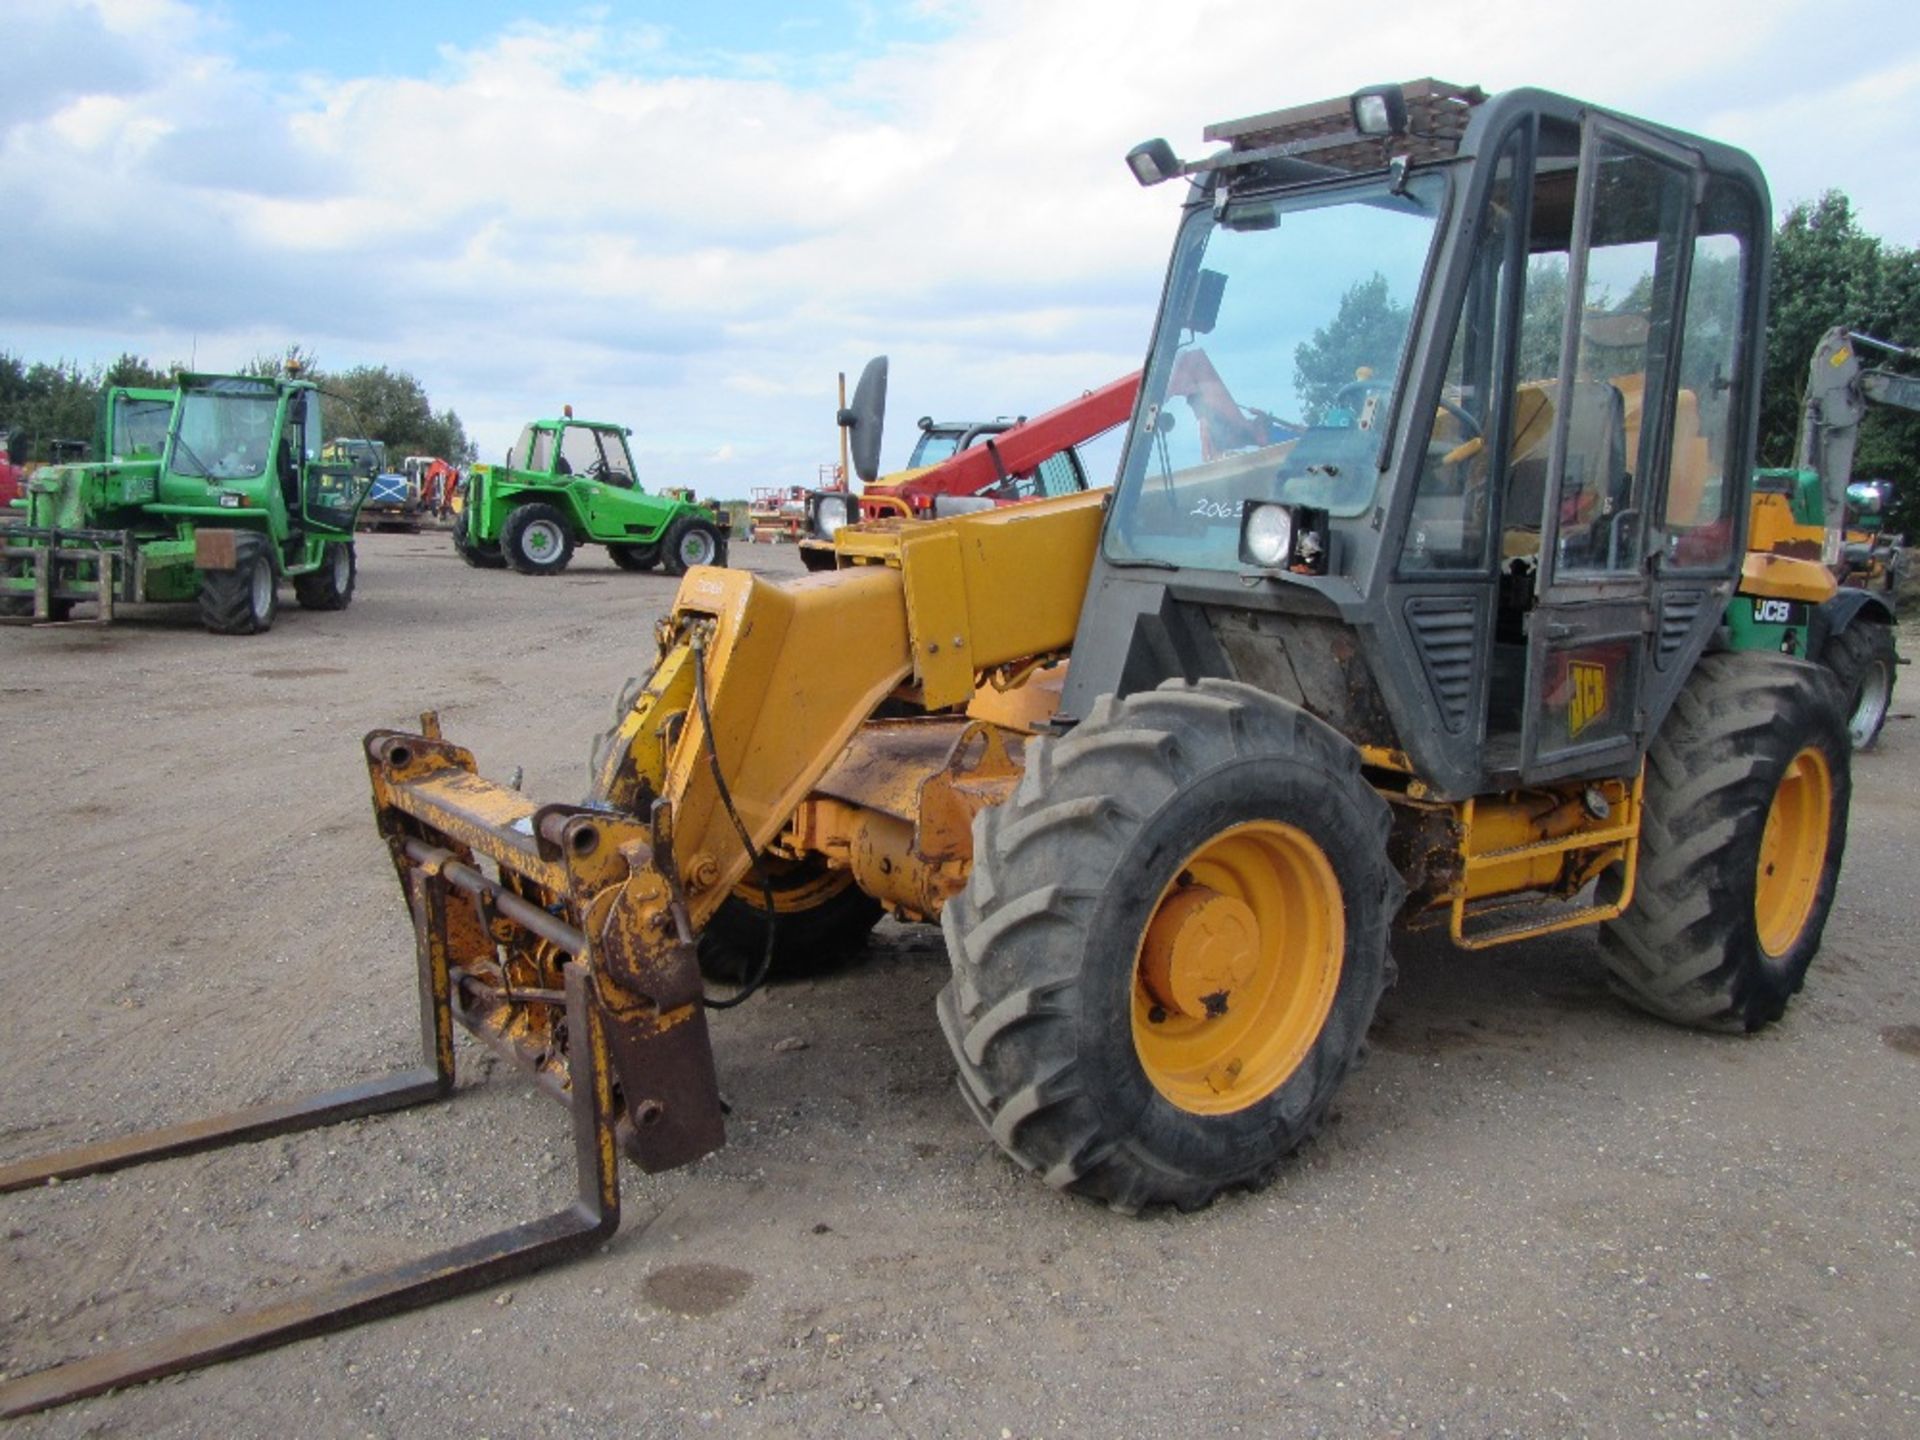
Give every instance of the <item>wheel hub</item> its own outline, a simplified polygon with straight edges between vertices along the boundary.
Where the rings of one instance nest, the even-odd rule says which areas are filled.
[[[1192,1114],[1225,1114],[1254,1105],[1285,1083],[1313,1048],[1334,1002],[1345,949],[1344,900],[1327,854],[1305,831],[1286,823],[1256,819],[1223,830],[1193,850],[1154,906],[1135,955],[1132,1025],[1135,1053],[1148,1080],[1169,1102]]]
[[[1769,956],[1784,956],[1798,941],[1814,909],[1830,837],[1833,778],[1824,753],[1810,745],[1794,756],[1785,769],[1767,815],[1761,841],[1755,890],[1755,922],[1761,946]]]
[[[1195,883],[1179,889],[1162,904],[1148,929],[1141,959],[1141,979],[1153,999],[1162,1009],[1197,1019],[1218,1018],[1229,1011],[1233,992],[1251,978],[1259,964],[1259,925],[1251,908],[1242,900]]]

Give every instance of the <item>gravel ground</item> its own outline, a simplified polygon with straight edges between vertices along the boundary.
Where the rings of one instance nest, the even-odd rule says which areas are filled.
[[[695,1167],[653,1178],[624,1167],[626,1224],[600,1257],[443,1306],[17,1423],[19,1435],[661,1436],[780,1433],[891,1436],[1890,1436],[1919,1434],[1920,998],[1911,930],[1920,824],[1920,728],[1899,696],[1881,747],[1857,761],[1851,847],[1824,953],[1784,1025],[1746,1040],[1691,1034],[1639,1017],[1609,998],[1590,937],[1558,937],[1475,956],[1409,936],[1364,1069],[1351,1079],[1324,1134],[1270,1188],[1191,1215],[1126,1220],[1051,1192],[1003,1159],[963,1109],[932,1011],[946,963],[936,930],[885,924],[861,963],[808,983],[778,987],[714,1021],[731,1143]],[[205,636],[188,609],[142,609],[114,629],[0,630],[0,994],[0,1159],[373,1076],[413,1059],[411,931],[368,812],[358,736],[433,707],[494,777],[523,764],[530,794],[569,800],[583,791],[587,746],[624,679],[645,667],[671,581],[617,572],[592,549],[557,580],[472,572],[431,534],[365,538],[361,595],[345,614],[287,611],[267,637]],[[0,1201],[0,1371],[20,1373],[552,1210],[571,1193],[571,1151],[558,1108],[464,1041],[457,1098],[419,1111],[47,1189]],[[739,546],[736,564],[796,572],[792,551]]]

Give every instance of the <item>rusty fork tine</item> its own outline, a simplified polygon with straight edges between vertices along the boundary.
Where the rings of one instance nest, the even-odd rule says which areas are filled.
[[[0,1165],[0,1195],[53,1181],[72,1179],[321,1127],[415,1105],[450,1094],[454,1083],[450,976],[446,954],[436,931],[446,902],[444,882],[422,878],[409,888],[409,901],[415,920],[423,1064],[404,1072],[290,1101],[274,1102]]]
[[[7,1164],[0,1166],[0,1195],[55,1181],[62,1181],[307,1130],[416,1105],[448,1093],[437,1071],[420,1068],[288,1102],[270,1103]]]
[[[576,1150],[577,1196],[571,1204],[551,1215],[283,1302],[186,1329],[154,1341],[69,1362],[0,1383],[0,1419],[17,1417],[163,1376],[189,1371],[437,1302],[588,1252],[619,1228],[617,1113],[606,1026],[581,963],[564,965],[570,1068],[569,1107]],[[261,1106],[0,1167],[0,1192],[323,1126],[431,1100],[449,1093],[453,1078],[450,971],[444,944],[445,880],[418,875],[409,886],[419,946],[422,1041],[430,1063],[389,1077],[295,1101]]]

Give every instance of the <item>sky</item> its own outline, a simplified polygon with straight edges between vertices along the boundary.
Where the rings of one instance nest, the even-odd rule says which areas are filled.
[[[124,352],[218,371],[299,343],[331,371],[375,363],[411,371],[496,460],[524,421],[560,410],[631,425],[643,481],[738,497],[757,485],[810,484],[837,456],[835,377],[884,352],[892,366],[883,468],[903,465],[922,413],[955,419],[1038,412],[1139,368],[1175,225],[1180,186],[1139,189],[1122,163],[1130,145],[1156,135],[1196,157],[1206,124],[1426,75],[1494,90],[1534,84],[1746,147],[1768,172],[1777,211],[1839,187],[1869,230],[1905,247],[1920,243],[1920,194],[1910,170],[1920,119],[1920,0],[1615,0],[1582,8],[1527,0],[1375,0],[1360,12],[1299,0],[720,0],[709,4],[376,0],[0,0],[0,350],[31,359],[106,362]]]

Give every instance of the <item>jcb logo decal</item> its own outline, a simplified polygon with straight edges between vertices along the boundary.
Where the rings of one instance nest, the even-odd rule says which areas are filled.
[[[1569,667],[1569,680],[1571,691],[1568,714],[1569,739],[1577,737],[1593,722],[1604,715],[1608,707],[1607,673],[1604,666],[1589,662],[1572,662]]]
[[[1762,624],[1783,624],[1790,623],[1792,619],[1793,606],[1791,601],[1782,599],[1767,599],[1755,598],[1752,605],[1754,622]]]

